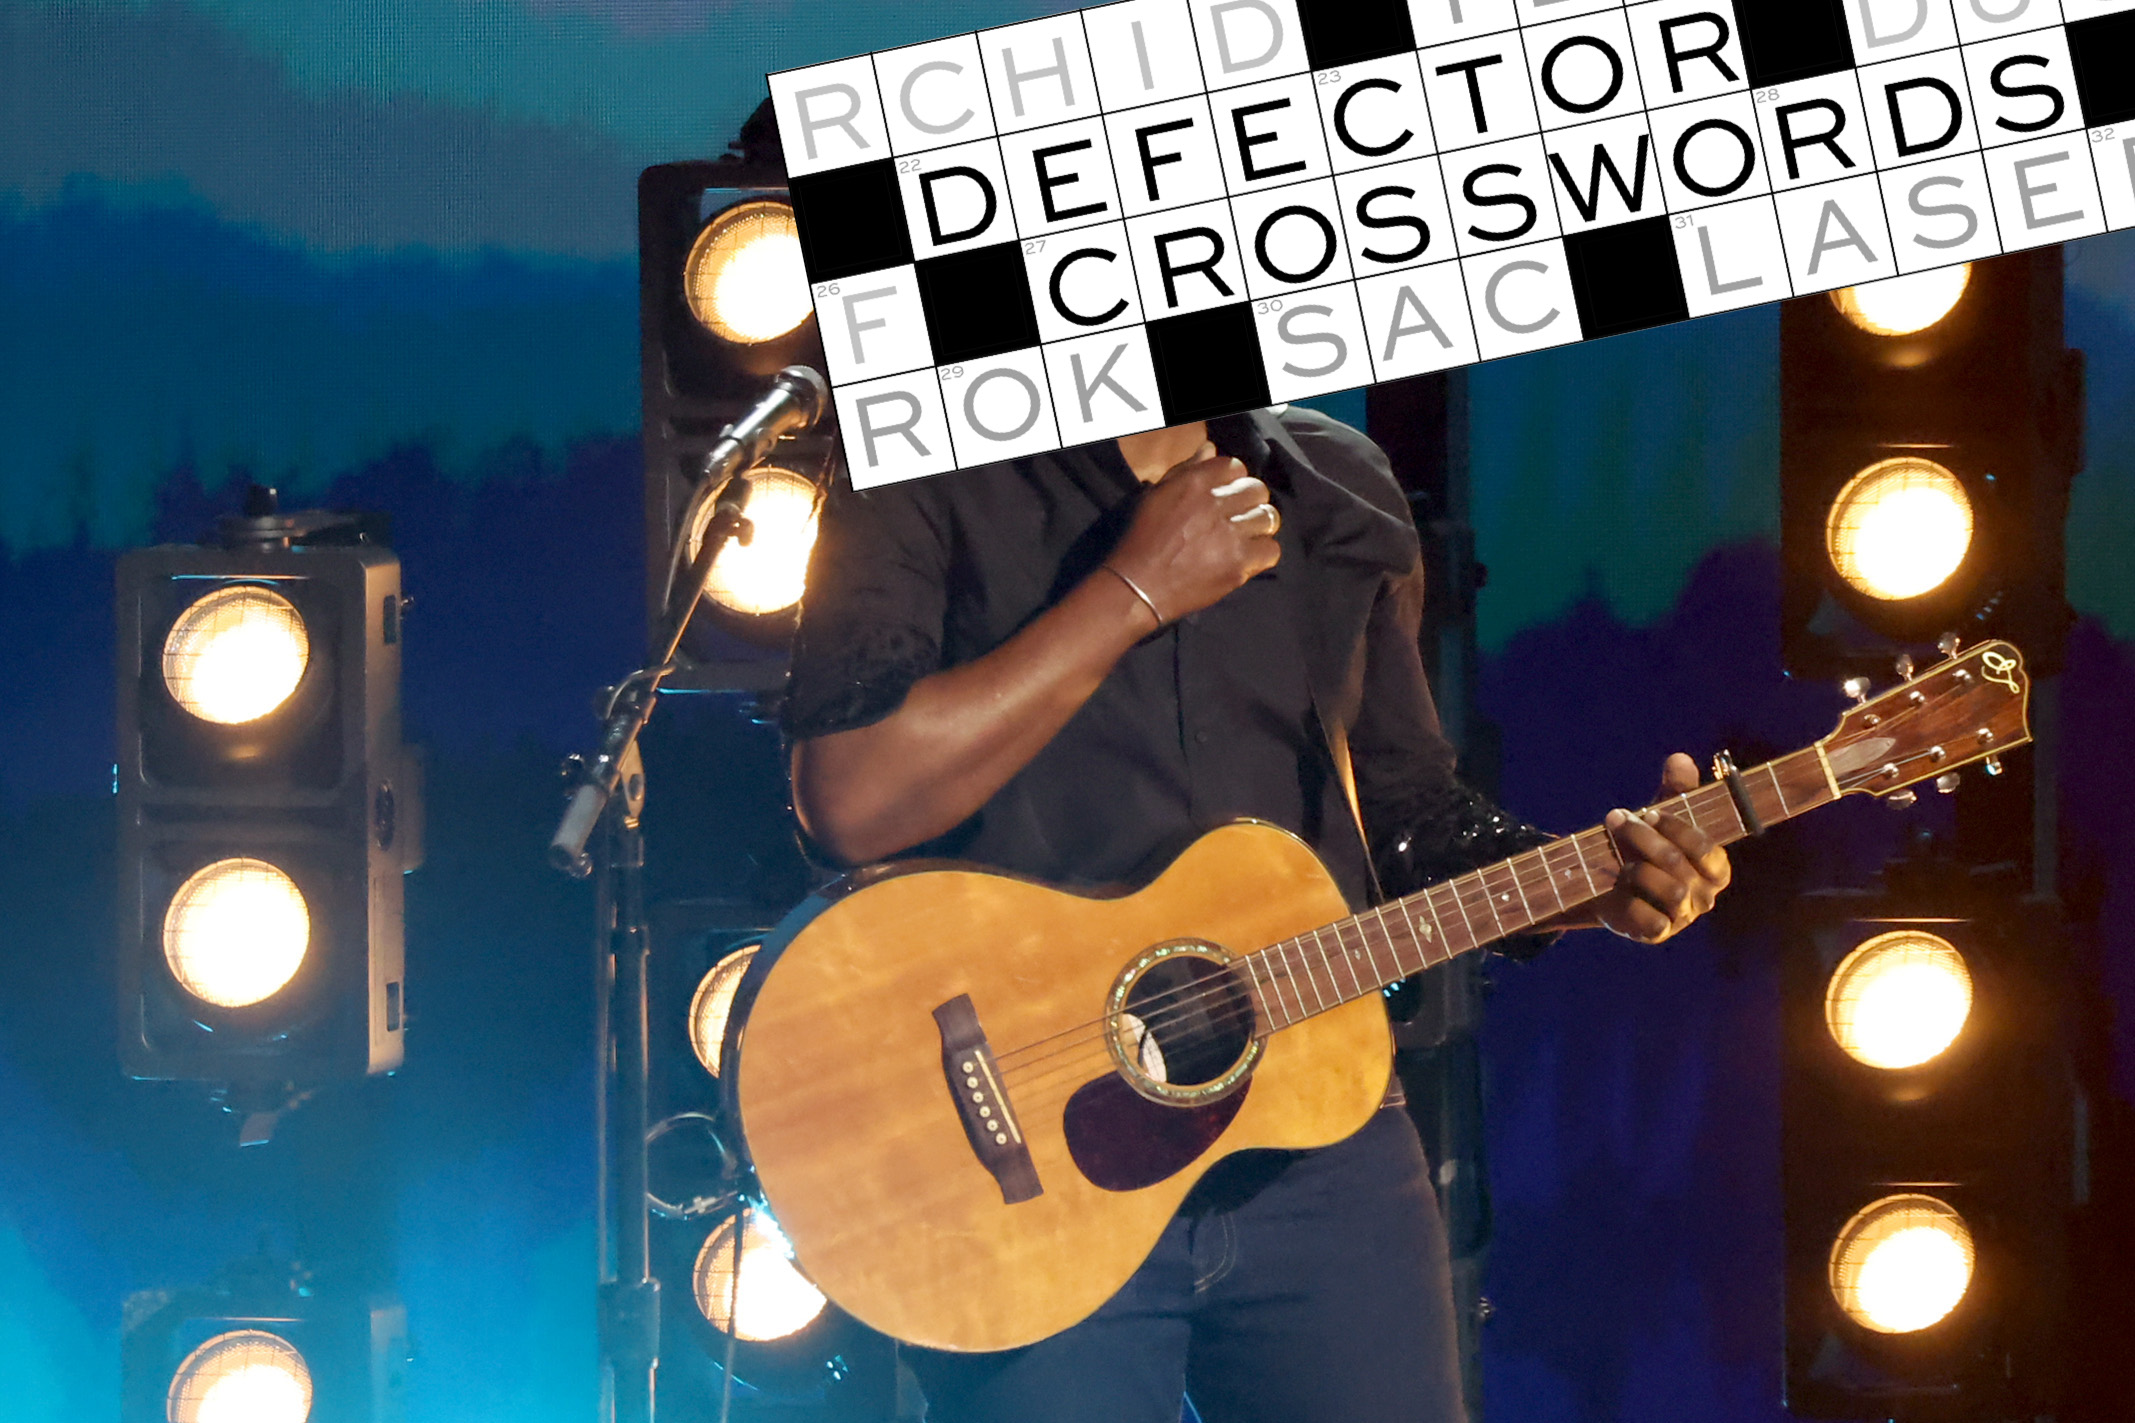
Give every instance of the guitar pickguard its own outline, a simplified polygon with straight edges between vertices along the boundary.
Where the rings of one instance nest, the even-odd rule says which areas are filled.
[[[1251,1085],[1250,1078],[1218,1100],[1195,1106],[1165,1105],[1142,1096],[1118,1075],[1108,1074],[1079,1088],[1066,1104],[1063,1128],[1070,1156],[1085,1177],[1101,1189],[1119,1192],[1140,1190],[1176,1175],[1202,1156],[1225,1131],[1242,1106]]]

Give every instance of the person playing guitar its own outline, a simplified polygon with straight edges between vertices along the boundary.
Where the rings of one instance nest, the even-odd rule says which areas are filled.
[[[1417,645],[1424,581],[1416,532],[1383,453],[1361,434],[1311,410],[1293,408],[1188,424],[858,493],[841,481],[826,499],[783,706],[796,813],[817,848],[845,864],[941,855],[1087,892],[1143,882],[1198,834],[1243,817],[1285,828],[1317,853],[1353,911],[1548,841],[1459,783],[1424,678]],[[1422,1149],[1397,1094],[1359,1132],[1314,1151],[1248,1151],[1220,1162],[1194,1186],[1141,1267],[1096,1313],[1031,1345],[992,1352],[908,1351],[937,1423],[1176,1423],[1186,1393],[1207,1423],[1455,1423],[1462,1415],[1446,1245]],[[1727,853],[1682,816],[1613,813],[1604,822],[1623,867],[1611,889],[1542,929],[1600,926],[1648,944],[1671,937],[1709,909],[1730,878]],[[1697,786],[1695,763],[1678,753],[1663,767],[1663,797]]]

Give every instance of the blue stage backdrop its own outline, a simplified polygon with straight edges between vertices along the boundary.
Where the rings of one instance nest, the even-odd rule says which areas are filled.
[[[589,690],[626,669],[641,639],[633,179],[645,164],[716,154],[763,95],[765,72],[1042,13],[1012,0],[903,5],[801,0],[0,0],[0,1339],[0,1411],[25,1423],[114,1417],[121,1302],[130,1291],[190,1285],[261,1245],[306,1259],[324,1282],[398,1292],[417,1347],[408,1403],[414,1423],[565,1423],[593,1409],[589,979],[583,893],[543,867],[556,755],[586,734]],[[389,510],[411,593],[406,691],[411,736],[432,748],[430,862],[409,884],[409,1060],[404,1073],[315,1101],[257,1152],[190,1089],[122,1081],[112,1046],[111,561],[127,544],[196,535],[247,477],[281,486],[289,499]],[[1580,941],[1499,975],[1486,1040],[1498,1233],[1485,1349],[1492,1416],[1532,1423],[1779,1419],[1776,945],[1754,892],[1769,845],[1739,855],[1740,907],[1662,951]],[[1476,516],[1483,561],[1484,710],[1504,725],[1506,800],[1526,816],[1567,830],[1646,793],[1665,750],[1780,749],[1828,730],[1837,695],[1778,676],[1776,321],[1767,309],[1485,366],[1474,373]],[[2135,238],[2070,248],[2070,334],[2090,355],[2090,455],[2070,525],[2070,590],[2081,615],[2063,691],[2064,894],[2105,932],[2103,970],[2124,1024],[2135,1020],[2135,849],[2119,809],[2135,797],[2135,352]],[[776,892],[792,864],[773,735],[716,704],[673,714],[657,749],[656,877],[665,893]],[[1854,806],[1783,850],[1825,883],[1859,882],[1897,842],[1898,818]],[[2135,1098],[2135,1040],[2122,1029],[2115,1086]]]

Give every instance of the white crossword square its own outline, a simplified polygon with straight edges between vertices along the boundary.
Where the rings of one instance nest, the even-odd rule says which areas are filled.
[[[1899,274],[1892,255],[1877,174],[1865,171],[1860,177],[1777,193],[1775,202],[1795,295],[1803,295],[1882,279]]]
[[[1402,163],[1345,175],[1334,181],[1353,265],[1360,277],[1448,259],[1454,255],[1450,212],[1446,201],[1441,161],[1434,157],[1423,157]]]
[[[1916,164],[1879,174],[1898,271],[1908,273],[1996,255],[2003,250],[1982,155],[1968,152],[1934,162]]]
[[[951,443],[940,388],[931,368],[878,380],[839,385],[834,392],[852,486],[858,490],[939,473],[958,467]]]
[[[1255,318],[1271,400],[1282,402],[1368,385],[1374,378],[1356,288],[1346,283],[1254,303]]]
[[[1757,197],[1706,208],[1674,219],[1671,225],[1688,310],[1692,316],[1704,316],[1786,298],[1793,294],[1776,208],[1770,197]]]
[[[1376,380],[1389,381],[1470,364],[1480,359],[1460,264],[1452,260],[1363,279],[1356,284]]]
[[[1463,260],[1461,266],[1482,359],[1493,359],[1570,343],[1582,337],[1562,241],[1548,241]]]
[[[1163,426],[1161,396],[1152,363],[1145,327],[1134,326],[1045,345],[1042,351],[1053,397],[1053,406],[1064,443],[1076,445]]]
[[[1985,159],[2003,250],[2013,251],[2086,236],[2105,231],[2104,212],[2090,155],[2091,146],[2084,133],[2069,133],[1986,152]]]

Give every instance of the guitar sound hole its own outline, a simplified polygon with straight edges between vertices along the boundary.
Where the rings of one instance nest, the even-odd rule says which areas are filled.
[[[1252,1046],[1254,1021],[1251,999],[1228,965],[1190,954],[1176,954],[1153,963],[1130,987],[1118,1028],[1124,1058],[1134,1065],[1133,1075],[1176,1089],[1187,1089],[1218,1080],[1233,1068]]]

